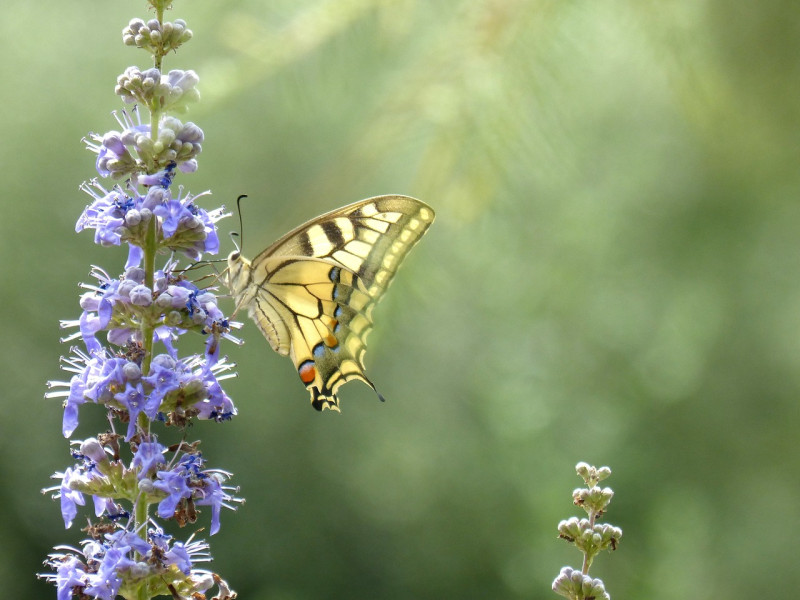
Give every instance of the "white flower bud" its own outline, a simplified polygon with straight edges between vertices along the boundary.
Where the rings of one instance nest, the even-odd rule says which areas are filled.
[[[141,377],[142,373],[140,367],[136,363],[128,362],[123,366],[122,371],[127,381],[133,382],[138,381]]]
[[[141,284],[135,281],[126,279],[121,281],[118,287],[117,291],[118,295],[124,298],[129,298],[132,290]]]
[[[125,271],[124,278],[128,280],[134,281],[138,283],[143,283],[145,278],[145,272],[143,268],[137,267],[130,267]]]
[[[87,457],[96,463],[104,462],[108,460],[108,456],[102,446],[96,438],[88,438],[81,443],[80,450],[81,454]]]
[[[138,225],[141,221],[141,215],[139,211],[135,209],[131,209],[126,213],[125,218],[125,223],[127,227],[134,227]]]
[[[140,306],[149,306],[152,302],[152,291],[145,285],[138,284],[134,288],[130,290],[130,298],[132,304]]]

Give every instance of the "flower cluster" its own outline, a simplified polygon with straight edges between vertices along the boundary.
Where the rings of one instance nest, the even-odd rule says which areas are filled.
[[[221,208],[209,212],[196,205],[197,199],[208,194],[208,192],[194,196],[188,193],[181,198],[182,191],[174,198],[169,188],[173,175],[173,169],[169,168],[153,175],[137,178],[139,183],[154,183],[143,195],[136,193],[134,189],[125,190],[120,186],[115,186],[109,191],[96,180],[85,183],[80,187],[94,200],[84,210],[76,225],[76,231],[95,229],[95,242],[106,247],[130,242],[133,254],[131,262],[135,262],[141,258],[151,220],[156,217],[160,233],[158,243],[161,248],[182,253],[195,260],[199,260],[203,253],[216,254],[220,248],[215,223],[226,214]]]
[[[74,344],[61,366],[70,379],[49,382],[46,397],[63,400],[62,434],[69,439],[79,428],[82,406],[102,406],[107,413],[110,430],[73,442],[73,465],[53,476],[59,484],[47,490],[60,500],[64,524],[69,529],[90,498],[96,520],[83,530],[89,535],[78,547],[58,546],[45,563],[53,570],[41,576],[56,584],[59,600],[75,597],[110,600],[119,596],[139,600],[160,595],[201,600],[216,585],[215,600],[231,600],[236,595],[219,576],[196,566],[211,559],[207,543],[189,538],[184,543],[165,533],[158,520],[173,520],[180,528],[195,523],[208,510],[211,536],[219,532],[221,510],[242,502],[228,484],[231,473],[207,467],[198,442],[186,442],[186,428],[196,419],[221,423],[233,418],[237,410],[220,383],[233,375],[233,365],[220,355],[221,339],[241,343],[230,332],[240,324],[230,322],[219,308],[214,288],[199,288],[179,265],[181,255],[195,261],[220,250],[216,222],[226,215],[224,209],[205,210],[198,204],[209,192],[194,195],[172,185],[176,174],[195,172],[204,134],[197,125],[173,117],[199,99],[195,71],[161,71],[162,58],[193,37],[184,21],[164,22],[167,0],[148,0],[157,17],[148,21],[133,19],[123,31],[123,43],[146,50],[156,62],[152,68],[129,67],[117,80],[116,93],[135,107],[114,114],[120,129],[88,136],[87,147],[96,154],[97,175],[123,181],[107,187],[95,177],[80,187],[91,199],[78,219],[75,231],[94,230],[94,241],[101,246],[128,245],[128,260],[120,276],[113,276],[100,267],[91,268],[92,282],[82,284],[79,318],[60,322],[70,333],[61,340]],[[203,351],[183,357],[179,352],[179,337],[199,335],[204,343]],[[160,441],[156,426],[180,428],[180,441],[167,446]],[[169,256],[160,268],[155,267],[158,254]],[[140,119],[140,107],[149,114]]]
[[[149,597],[157,595],[170,595],[174,598],[181,598],[207,591],[216,584],[220,591],[219,598],[235,598],[234,594],[218,576],[206,570],[193,568],[194,563],[211,561],[206,542],[175,542],[157,526],[152,525],[142,537],[134,532],[97,527],[90,531],[92,537],[84,541],[81,549],[61,547],[49,556],[49,561],[56,568],[57,600],[67,600],[72,597],[74,589],[82,589],[83,597],[112,599],[118,596],[133,598],[139,589],[146,589]]]
[[[137,102],[154,110],[158,109],[184,113],[188,108],[188,103],[199,101],[199,93],[196,88],[199,79],[194,71],[172,70],[166,75],[162,75],[159,69],[153,67],[142,72],[136,65],[127,69],[118,79],[115,91],[127,103],[133,103]]]
[[[141,122],[138,109],[130,111],[123,110],[114,115],[122,131],[112,130],[102,135],[93,133],[85,141],[88,149],[97,154],[96,169],[101,176],[118,179],[177,168],[184,173],[190,173],[197,170],[197,155],[201,152],[204,139],[203,130],[191,122],[184,123],[174,116],[163,114],[156,120],[157,127]]]
[[[564,566],[561,570],[560,574],[554,581],[552,586],[554,591],[559,594],[570,599],[587,599],[610,600],[610,595],[606,592],[602,580],[592,578],[578,570],[568,566]]]
[[[146,22],[138,17],[130,21],[128,26],[124,28],[122,34],[124,44],[144,49],[156,56],[163,56],[172,51],[176,50],[181,45],[191,39],[192,31],[187,28],[186,22],[181,19],[177,19],[173,22],[163,22],[157,19],[152,19]]]
[[[595,556],[604,550],[612,551],[616,549],[622,534],[622,529],[609,524],[599,524],[595,521],[604,514],[613,496],[613,491],[609,488],[599,488],[598,483],[610,475],[612,471],[607,467],[596,468],[580,461],[576,466],[576,471],[588,487],[574,489],[573,494],[573,503],[586,511],[588,518],[579,519],[574,517],[561,521],[558,526],[559,537],[576,546],[584,554],[583,566],[580,570],[567,566],[563,567],[558,577],[553,581],[552,588],[556,593],[571,600],[611,600],[602,581],[589,576],[588,572]]]
[[[168,464],[166,457],[169,449],[156,441],[134,443],[133,458],[127,466],[120,459],[120,435],[104,434],[96,438],[89,438],[80,443],[80,451],[73,455],[80,462],[53,477],[61,479],[59,492],[63,517],[66,527],[70,527],[77,514],[77,507],[85,505],[85,493],[93,497],[96,517],[106,516],[112,522],[131,516],[116,500],[125,499],[135,507],[141,502],[157,505],[157,515],[163,519],[175,518],[180,524],[195,523],[197,516],[196,506],[211,506],[211,535],[218,533],[220,526],[220,508],[235,500],[230,494],[231,488],[222,484],[231,476],[225,471],[203,469],[204,461],[196,446],[183,443]]]

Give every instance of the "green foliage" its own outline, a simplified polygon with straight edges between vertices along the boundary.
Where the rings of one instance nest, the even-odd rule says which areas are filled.
[[[558,2],[551,0],[341,0],[193,2],[180,8],[196,39],[175,59],[198,72],[203,103],[191,106],[186,117],[203,122],[206,137],[191,191],[213,190],[219,200],[247,193],[245,247],[250,254],[307,218],[357,199],[381,193],[410,193],[434,206],[438,221],[402,269],[376,315],[366,368],[388,401],[382,405],[357,385],[343,388],[343,415],[315,414],[288,361],[273,354],[250,323],[244,328],[245,347],[226,349],[241,373],[228,389],[243,416],[207,446],[236,476],[248,501],[215,539],[215,566],[244,597],[257,599],[374,598],[550,598],[552,575],[571,558],[571,549],[553,550],[552,524],[561,517],[568,467],[584,456],[615,467],[615,521],[629,534],[615,558],[594,567],[619,598],[717,598],[718,589],[696,587],[698,580],[725,581],[729,599],[761,597],[767,580],[773,597],[791,597],[793,582],[770,575],[793,570],[790,530],[771,523],[800,496],[796,444],[800,382],[800,298],[797,97],[800,44],[791,1],[715,0]],[[76,281],[86,280],[85,265],[99,260],[88,233],[82,240],[72,229],[86,199],[77,187],[93,157],[81,148],[81,136],[108,128],[119,100],[107,82],[125,62],[142,58],[119,43],[120,27],[131,16],[131,3],[41,1],[10,6],[2,21],[2,177],[5,334],[2,356],[4,418],[0,430],[5,517],[0,522],[0,571],[9,597],[51,597],[52,589],[32,576],[51,546],[64,540],[58,511],[37,491],[66,456],[58,407],[42,399],[45,380],[57,378],[58,319],[78,316]]]

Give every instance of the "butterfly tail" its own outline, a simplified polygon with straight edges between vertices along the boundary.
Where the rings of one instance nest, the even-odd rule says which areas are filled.
[[[311,405],[318,411],[322,411],[328,409],[341,413],[339,406],[339,400],[335,390],[322,390],[313,385],[308,387],[311,395]],[[354,379],[362,381],[368,385],[375,393],[381,402],[386,402],[385,397],[378,391],[373,383],[368,379],[359,375],[353,375],[346,380],[348,381]],[[340,380],[339,385],[345,382]],[[338,389],[338,385],[335,387]]]

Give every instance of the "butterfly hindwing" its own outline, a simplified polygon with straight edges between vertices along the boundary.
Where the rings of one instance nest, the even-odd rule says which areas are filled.
[[[234,252],[229,258],[228,282],[238,307],[247,307],[251,316],[276,351],[290,356],[301,379],[310,391],[312,405],[319,410],[326,408],[338,410],[337,390],[345,382],[357,379],[376,389],[363,370],[367,336],[372,328],[372,309],[383,294],[405,256],[427,229],[435,217],[432,209],[418,200],[404,196],[381,196],[352,204],[316,218],[288,233],[250,262]]]

